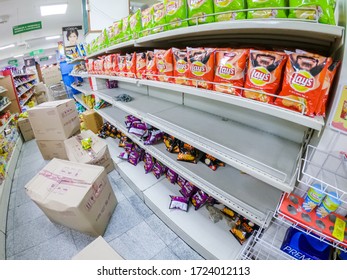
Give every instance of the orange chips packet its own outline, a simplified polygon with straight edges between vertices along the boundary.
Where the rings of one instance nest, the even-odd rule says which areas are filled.
[[[301,52],[297,52],[289,54],[283,81],[282,89],[279,95],[281,97],[285,97],[288,99],[276,98],[275,104],[285,108],[301,112],[309,116],[313,116],[316,108],[319,102],[327,68],[328,58],[315,54],[299,51]]]
[[[173,60],[173,74],[175,77],[174,82],[177,84],[185,85],[189,85],[189,81],[186,79],[188,76],[188,59],[187,52],[184,48],[183,50],[175,48],[172,48]]]
[[[146,54],[146,75],[147,79],[152,80],[158,80],[158,78],[157,76],[153,76],[151,75],[156,75],[158,74],[158,70],[156,65],[154,52],[152,51],[147,51]]]
[[[195,80],[201,80],[199,81],[191,81],[190,85],[201,87],[199,88],[212,89],[213,85],[207,82],[213,82],[214,78],[214,65],[215,61],[214,56],[215,49],[211,48],[191,48],[187,47],[188,63],[188,77]]]
[[[249,49],[217,49],[215,57],[216,69],[215,71],[214,82],[218,83],[227,84],[234,86],[243,87],[244,83],[244,76],[248,58],[249,54]],[[226,85],[213,85],[214,90],[220,92],[242,96],[242,90],[229,87]]]
[[[104,69],[106,71],[104,71],[106,75],[112,75],[113,71],[113,63],[115,56],[113,54],[105,56]]]
[[[117,69],[119,73],[117,74],[120,76],[124,76],[122,77],[126,76],[126,70],[127,72],[126,65],[126,56],[124,55],[118,55],[117,59],[118,69]]]
[[[146,53],[142,52],[143,53],[137,53],[136,56],[136,77],[139,79],[145,79],[146,65]]]
[[[136,52],[130,54],[126,54],[126,72],[127,72],[126,76],[132,78],[136,78]]]
[[[114,55],[113,62],[112,75],[117,75],[117,72],[119,72],[118,67],[118,54],[114,54],[113,57]]]
[[[249,89],[256,90],[262,92],[276,95],[280,86],[282,75],[282,69],[285,64],[287,59],[287,55],[282,52],[267,51],[255,50],[250,50],[249,64],[246,77],[245,86],[244,84],[245,89],[243,93],[244,97],[268,103],[273,103],[274,97],[268,95],[246,90]]]
[[[173,66],[172,49],[166,50],[160,50],[156,49],[155,51],[154,49],[155,61],[158,72],[158,79],[159,81],[168,82],[172,82],[172,78],[166,77],[169,76],[173,76]]]

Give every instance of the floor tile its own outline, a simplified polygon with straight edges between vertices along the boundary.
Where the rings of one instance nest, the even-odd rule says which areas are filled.
[[[36,173],[43,168],[46,164],[44,160],[42,159],[40,160],[36,160],[30,164],[21,164],[20,171],[22,176],[28,174]]]
[[[9,209],[7,215],[7,220],[6,231],[13,230],[14,228],[14,209]]]
[[[28,195],[27,194],[26,189],[25,191],[24,187],[19,187],[19,188],[15,194],[15,206],[17,207],[21,205],[32,201]]]
[[[10,210],[14,209],[16,202],[16,192],[12,192],[10,195],[9,200],[9,204],[8,209]]]
[[[18,177],[14,177],[13,182],[12,180],[11,193],[12,193],[16,191],[18,187],[18,181],[20,176],[16,176]]]
[[[128,200],[124,200],[119,202],[112,216],[105,233],[104,237],[106,241],[110,241],[115,238],[116,238],[129,230],[143,221],[143,219],[139,213],[132,207]]]
[[[14,231],[12,228],[11,230],[7,230],[6,235],[6,259],[8,259],[14,255]]]
[[[26,203],[14,208],[15,213],[14,214],[15,221],[14,222],[14,227],[19,227],[25,224],[29,223],[33,220],[45,214],[42,211],[34,202],[30,201],[31,202]]]
[[[126,198],[119,188],[117,184],[111,179],[110,178],[110,183],[113,190],[117,198],[118,203],[119,202],[125,199],[126,199]]]
[[[153,214],[145,220],[151,229],[155,231],[161,240],[167,245],[171,244],[177,237],[177,235],[163,222],[154,214]]]
[[[165,247],[164,249],[160,251],[157,255],[152,258],[154,260],[179,260],[178,256],[173,253],[168,247]]]
[[[145,219],[150,217],[153,213],[151,209],[136,195],[134,195],[128,198],[128,199],[131,204],[136,211]]]
[[[36,171],[33,171],[29,173],[22,175],[19,177],[18,176],[18,181],[17,185],[18,184],[16,189],[18,190],[19,189],[24,189],[25,185],[35,176],[37,175],[38,171],[39,170],[34,170]]]
[[[138,225],[116,239],[110,242],[110,244],[123,258],[128,259],[138,260],[142,259],[143,260],[150,259],[157,255],[160,251],[164,249],[166,246],[158,237],[154,231],[148,226],[146,222],[143,222]]]
[[[74,230],[71,229],[71,233],[75,244],[78,251],[82,250],[84,248],[88,245],[97,238],[92,236],[91,236],[78,231]]]
[[[111,171],[113,172],[108,173],[109,178],[115,180],[113,181],[117,181],[117,180],[122,178],[119,173],[115,170]]]
[[[168,248],[172,250],[173,253],[183,260],[202,260],[203,258],[198,254],[189,246],[182,240],[179,238],[178,238],[172,242],[172,243],[168,245]]]
[[[134,192],[123,179],[118,179],[120,180],[115,181],[116,184],[120,190],[124,195],[124,196],[128,198],[134,195],[135,194]]]

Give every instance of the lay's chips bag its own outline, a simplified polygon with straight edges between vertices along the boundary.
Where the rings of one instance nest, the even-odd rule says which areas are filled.
[[[125,42],[131,39],[132,37],[131,38],[132,33],[131,35],[130,24],[130,16],[123,18],[122,21],[122,41]]]
[[[249,66],[247,72],[243,95],[244,97],[256,100],[267,103],[273,103],[275,97],[265,94],[266,93],[276,95],[281,83],[282,70],[287,60],[287,54],[280,52],[268,51],[254,50],[250,50]],[[258,90],[256,91],[264,92],[264,94],[248,90],[246,89]]]
[[[161,3],[154,4],[153,7],[153,24],[154,30],[153,28],[152,33],[158,33],[166,30],[166,28],[165,23],[166,25],[165,16],[166,10],[163,2],[159,2]]]
[[[154,11],[153,7],[150,7],[142,11],[142,33],[141,37],[143,36],[147,36],[151,34],[151,30],[149,29],[153,28],[153,23]]]
[[[262,18],[286,18],[287,16],[286,10],[276,9],[269,9],[267,10],[260,10],[248,11],[247,14],[247,18],[249,19]],[[286,0],[247,0],[247,3],[248,9],[265,8],[287,7],[286,2]]]
[[[143,53],[136,53],[136,77],[139,79],[144,79],[146,78],[145,74],[146,70],[146,53],[142,52]]]
[[[104,65],[104,69],[105,75],[112,75],[113,71],[113,63],[115,56],[116,55],[113,54],[105,56]]]
[[[196,19],[189,20],[189,25],[195,25],[205,23],[209,23],[214,22],[214,16],[205,16],[210,14],[214,14],[213,0],[187,0],[188,8],[188,18],[190,18],[199,17]]]
[[[167,29],[170,30],[177,28],[183,27],[187,27],[189,22],[185,21],[181,21],[187,18],[187,0],[164,0],[164,5],[166,8],[166,13],[165,20],[166,18],[166,23],[168,23]]]
[[[246,9],[246,7],[245,0],[214,0],[214,12],[216,13],[220,13],[224,12],[231,11]],[[216,22],[225,21],[237,20],[242,19],[246,19],[246,12],[231,12],[229,13],[222,14],[218,15],[215,15],[215,20]]]
[[[125,77],[126,75],[127,70],[126,63],[126,56],[124,55],[118,55],[117,58],[118,72],[118,76],[120,76]]]
[[[301,112],[309,116],[313,116],[321,95],[322,88],[324,81],[327,69],[328,58],[315,54],[299,51],[295,51],[297,52],[289,54],[284,75],[284,80],[282,85],[282,89],[279,95],[281,97],[285,97],[288,99],[276,98],[275,104],[285,108]]]
[[[188,78],[195,80],[190,82],[191,85],[210,90],[214,87],[209,82],[213,82],[214,78],[214,67],[215,61],[214,57],[215,49],[209,48],[191,48],[187,47],[188,63]]]
[[[317,20],[317,15],[319,23],[327,24],[336,25],[334,14],[334,2],[330,0],[290,0],[288,5],[292,8],[296,8],[297,7],[304,8],[304,7],[316,9],[317,10],[307,10],[295,9],[290,9],[288,18],[295,18],[313,20]]]
[[[173,60],[174,69],[173,73],[175,77],[174,82],[177,84],[186,85],[190,85],[189,81],[185,78],[188,78],[188,67],[189,69],[188,62],[188,57],[186,49],[181,50],[176,48],[172,48]]]
[[[140,37],[140,33],[142,29],[141,16],[141,11],[139,8],[132,16],[131,14],[130,21],[130,31],[132,35],[132,38],[138,38]]]
[[[121,19],[120,21],[114,22],[108,29],[108,34],[110,45],[111,46],[116,44],[120,42],[121,41],[122,33],[122,25],[123,21]]]
[[[146,78],[149,80],[158,80],[158,77],[155,75],[158,75],[158,70],[156,64],[156,59],[153,51],[147,51],[146,54]],[[152,76],[153,75],[155,76]]]
[[[172,78],[168,77],[169,76],[173,77],[173,66],[172,49],[166,50],[159,50],[155,49],[154,51],[156,67],[158,71],[158,79],[159,81],[168,82],[172,82]]]
[[[243,87],[244,81],[245,71],[248,59],[249,53],[249,49],[221,49],[216,51],[215,60],[216,67],[214,81],[215,83],[226,84],[239,87]],[[242,92],[241,89],[233,88],[229,87],[226,85],[220,85],[214,84],[213,87],[215,91],[231,94],[235,95],[242,96]]]
[[[136,54],[135,52],[130,54],[127,53],[126,56],[126,76],[130,78],[136,78]]]

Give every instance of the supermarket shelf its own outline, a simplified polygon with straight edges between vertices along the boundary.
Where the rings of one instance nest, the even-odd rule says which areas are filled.
[[[118,156],[120,153],[124,151],[124,148],[118,146],[119,140],[118,138],[107,137],[107,138],[103,140],[107,143],[108,147],[111,157],[116,165],[123,162],[125,161],[121,159]]]
[[[318,117],[312,118],[293,111],[284,109],[277,106],[233,95],[218,92],[210,90],[206,90],[193,87],[175,84],[170,84],[163,82],[154,81],[148,80],[138,80],[138,84],[143,85],[164,89],[168,89],[175,91],[197,96],[230,104],[249,109],[266,114],[292,122],[307,127],[320,131],[324,126],[325,122],[323,117]]]
[[[109,47],[105,49],[99,51],[89,55],[86,57],[87,59],[95,57],[108,53],[112,53],[118,50],[134,47],[135,43],[135,40],[128,40],[130,41],[120,43]]]
[[[88,77],[88,73],[80,73],[82,74],[75,73],[77,74],[74,73],[70,73],[70,76],[83,78],[87,78]]]
[[[23,106],[31,99],[34,94],[33,91],[25,100],[25,101],[21,103],[21,106]]]
[[[88,110],[90,109],[84,102],[81,97],[83,95],[81,94],[74,94],[73,96],[75,100],[81,104],[84,108]]]
[[[6,122],[5,124],[0,127],[0,132],[1,134],[8,125],[10,123],[14,116],[12,115]]]
[[[0,94],[4,93],[8,91],[7,89],[0,89]]]
[[[85,59],[84,57],[79,57],[73,60],[68,62],[67,64],[75,64],[79,63],[86,60]]]
[[[24,91],[18,94],[18,97],[22,96],[23,94],[27,92],[35,86],[36,85],[33,85],[31,86]]]
[[[89,77],[94,77],[99,79],[103,79],[114,80],[125,82],[133,84],[137,84],[138,83],[138,79],[125,77],[116,76],[104,75],[89,75]]]
[[[71,83],[71,87],[82,93],[84,93],[86,95],[91,95],[92,93],[92,91],[89,85],[85,86],[83,83],[81,86],[76,86],[72,84]]]
[[[31,79],[29,80],[16,85],[16,88],[22,85],[30,82],[36,80],[36,78]]]
[[[24,76],[36,75],[34,74],[36,73],[26,73],[24,74],[13,74],[13,78]]]
[[[9,102],[0,108],[0,112],[1,112],[8,107],[11,103],[11,101]]]

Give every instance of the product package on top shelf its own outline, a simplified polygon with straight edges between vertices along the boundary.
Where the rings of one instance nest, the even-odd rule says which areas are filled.
[[[141,37],[143,36],[147,36],[151,34],[151,30],[150,30],[153,26],[153,24],[154,10],[152,6],[142,11],[142,28]]]
[[[155,49],[154,52],[156,67],[158,71],[158,80],[160,81],[167,82],[171,82],[173,79],[165,76],[173,76],[173,66],[172,53],[172,49],[166,50],[161,50]]]
[[[190,84],[188,80],[185,78],[188,78],[188,68],[189,70],[188,61],[187,49],[182,49],[172,48],[173,62],[174,68],[173,73],[175,77],[175,81],[173,81],[177,84],[188,85]]]
[[[134,14],[130,16],[130,31],[131,33],[134,38],[138,38],[140,37],[140,33],[142,29],[141,17],[141,11],[139,8]]]
[[[112,45],[119,43],[122,35],[122,20],[121,20],[114,22],[108,29],[109,44]]]
[[[205,23],[209,23],[214,22],[214,16],[207,16],[207,15],[215,13],[214,12],[213,0],[187,0],[188,8],[188,18],[195,18],[190,20],[189,21],[189,25],[195,25]]]
[[[171,30],[177,28],[183,27],[187,27],[188,26],[188,22],[183,20],[187,18],[187,0],[164,0],[164,5],[166,8],[166,15],[165,17],[166,21],[169,25],[167,26],[168,30]]]
[[[214,0],[214,13],[222,13],[224,14],[216,15],[215,16],[215,20],[216,22],[227,21],[243,19],[246,19],[246,12],[235,12],[233,11],[246,9],[246,2],[243,0]],[[230,11],[230,13],[224,13],[223,12],[227,12]]]
[[[167,30],[166,26],[164,25],[166,24],[165,15],[166,8],[163,2],[160,2],[153,5],[153,28],[152,33],[158,33]]]
[[[247,0],[247,5],[248,9],[269,8],[268,10],[260,9],[262,10],[252,10],[247,12],[247,17],[248,19],[261,18],[286,18],[287,16],[286,10],[280,9],[270,9],[273,8],[277,8],[286,7],[286,0],[260,0],[262,1],[256,0]]]

